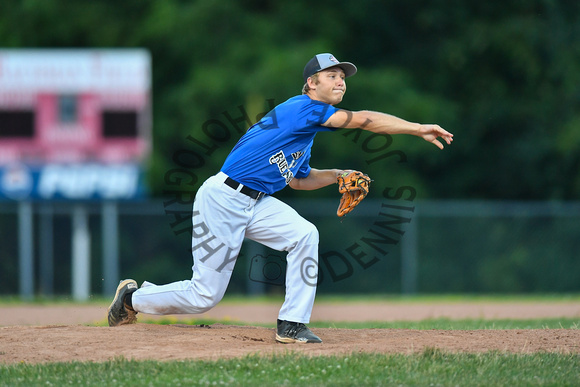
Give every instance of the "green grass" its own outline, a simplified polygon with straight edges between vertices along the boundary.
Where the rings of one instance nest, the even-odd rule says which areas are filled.
[[[549,302],[554,303],[580,302],[580,294],[574,293],[565,294],[561,293],[549,294],[541,293],[535,294],[424,294],[411,295],[389,294],[371,294],[317,295],[316,303],[338,304],[383,302],[407,304],[426,303],[438,304],[443,303],[447,304],[460,303],[508,303],[512,302],[525,303]],[[113,294],[109,298],[97,294],[90,296],[87,301],[77,302],[70,296],[38,297],[28,301],[23,301],[19,296],[0,296],[0,306],[35,305],[64,305],[69,304],[73,305],[84,304],[92,305],[97,304],[108,305],[111,301]],[[231,294],[224,297],[220,304],[268,304],[272,303],[281,305],[283,301],[283,295],[274,295],[252,296]]]
[[[393,329],[446,330],[460,330],[503,329],[580,329],[580,318],[557,318],[530,320],[511,320],[507,319],[497,320],[487,320],[481,319],[467,320],[453,320],[445,318],[440,318],[436,319],[428,319],[420,321],[411,321],[407,322],[403,321],[389,322],[380,321],[376,322],[350,322],[346,323],[326,322],[315,322],[309,325],[310,327],[331,328],[367,329],[372,328]]]
[[[553,303],[580,302],[580,294],[574,293],[559,293],[549,294],[545,293],[517,294],[463,294],[418,294],[412,295],[390,294],[356,294],[332,295],[318,294],[316,297],[316,303],[334,304],[363,303],[381,303],[385,302],[407,304],[416,304],[431,303],[436,304],[443,303],[447,304],[462,303],[527,303],[548,302]],[[245,304],[243,303],[280,303],[283,299],[283,295],[277,296],[255,296],[251,297],[240,295],[226,295],[221,303]]]
[[[251,356],[236,359],[212,361],[176,361],[172,362],[130,361],[121,358],[101,363],[57,363],[42,365],[24,364],[0,367],[0,386],[76,385],[91,386],[211,386],[215,385],[250,386],[377,386],[385,385],[426,386],[574,386],[580,379],[580,357],[576,355],[553,354],[547,353],[529,355],[500,353],[466,354],[450,354],[434,349],[426,349],[423,353],[412,355],[387,355],[355,353],[343,356],[311,357],[290,353],[285,355],[265,357]]]
[[[429,330],[433,329],[442,330],[454,330],[507,329],[580,329],[580,318],[551,318],[527,320],[512,320],[508,319],[494,320],[475,319],[453,320],[445,318],[440,318],[436,319],[429,319],[418,321],[403,321],[387,322],[383,321],[351,322],[334,322],[316,321],[307,325],[312,328],[380,329],[408,329]],[[177,324],[194,325],[209,325],[217,323],[228,325],[247,325],[268,327],[273,328],[276,324],[258,324],[254,323],[250,324],[233,320],[222,320],[177,318],[173,316],[171,317],[154,319],[140,318],[139,323],[145,323],[163,325]],[[104,320],[96,326],[106,326],[107,322]]]

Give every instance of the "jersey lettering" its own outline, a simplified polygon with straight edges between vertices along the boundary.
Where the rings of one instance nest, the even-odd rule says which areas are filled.
[[[269,158],[269,164],[277,164],[279,170],[281,175],[285,180],[287,185],[293,179],[294,175],[290,169],[287,161],[283,151],[281,150]]]
[[[304,151],[297,151],[299,152],[295,152],[291,154],[294,160],[296,160],[300,158],[304,153]]]

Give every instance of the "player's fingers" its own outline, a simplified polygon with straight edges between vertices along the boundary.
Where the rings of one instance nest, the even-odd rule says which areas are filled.
[[[442,143],[436,139],[435,139],[431,142],[434,144],[439,148],[442,149],[444,149],[444,147]]]
[[[438,126],[437,126],[436,130],[437,130],[440,136],[444,136],[453,137],[453,134]]]
[[[437,124],[434,129],[437,134],[437,137],[441,137],[449,146],[453,140],[453,134],[440,127]]]

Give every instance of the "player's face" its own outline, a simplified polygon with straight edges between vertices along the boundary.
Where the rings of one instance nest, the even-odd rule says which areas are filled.
[[[313,99],[314,99],[333,105],[337,104],[342,101],[344,94],[346,91],[345,75],[342,69],[335,67],[337,68],[332,68],[319,72],[318,83],[312,86],[313,92]]]

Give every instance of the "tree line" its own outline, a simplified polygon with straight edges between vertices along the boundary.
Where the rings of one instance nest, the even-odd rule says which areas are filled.
[[[315,143],[312,166],[360,169],[392,185],[413,185],[421,198],[441,198],[543,200],[574,200],[580,195],[580,19],[580,3],[573,0],[505,0],[501,2],[464,2],[451,0],[359,1],[278,2],[263,0],[222,1],[138,0],[88,2],[79,0],[0,2],[0,40],[4,48],[147,48],[153,58],[153,154],[148,166],[148,180],[154,195],[161,196],[168,188],[165,177],[175,166],[175,154],[194,145],[187,136],[200,140],[213,132],[215,149],[198,172],[200,177],[216,172],[238,137],[265,110],[301,92],[303,65],[317,52],[332,52],[341,60],[354,62],[360,70],[356,76],[347,80],[348,91],[340,107],[353,110],[366,109],[388,112],[412,121],[437,123],[455,134],[454,144],[442,152],[420,140],[403,136],[367,141],[367,149],[382,149],[374,155],[363,148],[364,137],[355,142],[356,133],[321,134]],[[217,137],[219,128],[206,125],[211,120],[222,122],[229,138]],[[368,160],[388,152],[396,152],[372,164]],[[331,195],[326,189],[312,196]],[[287,189],[281,195],[295,195]]]

